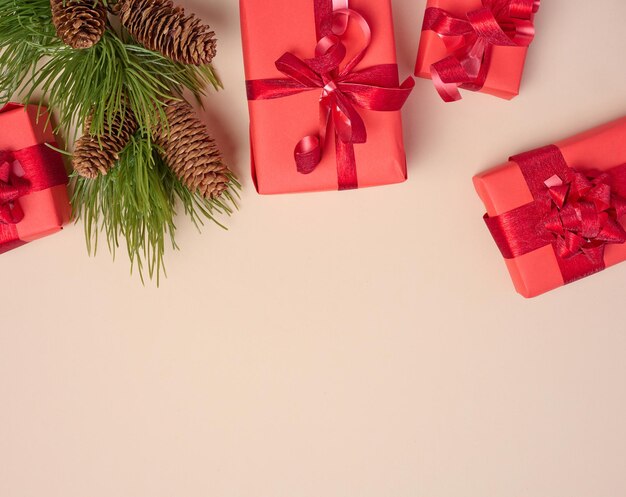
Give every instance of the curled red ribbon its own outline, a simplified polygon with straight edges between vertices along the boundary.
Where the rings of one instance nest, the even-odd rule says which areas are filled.
[[[448,50],[449,56],[431,65],[431,76],[436,89],[444,101],[449,102],[461,100],[460,88],[475,91],[482,89],[485,83],[491,62],[494,46],[526,47],[530,45],[535,36],[534,17],[540,6],[540,0],[482,0],[483,7],[467,13],[465,18],[458,18],[439,8],[427,8],[422,29],[433,31],[442,39]]]
[[[367,142],[366,126],[356,107],[377,111],[396,111],[401,109],[413,89],[414,81],[410,77],[399,85],[397,64],[382,64],[359,70],[355,70],[363,58],[371,42],[371,30],[368,23],[358,12],[347,8],[348,0],[315,0],[315,17],[318,39],[314,58],[303,60],[289,51],[276,60],[276,68],[288,78],[246,81],[248,100],[266,100],[286,97],[307,91],[321,90],[319,102],[319,134],[306,136],[299,141],[294,150],[294,158],[298,172],[308,174],[314,171],[322,159],[327,131],[332,123],[335,135],[339,190],[358,188],[358,183],[354,145]],[[350,21],[356,22],[362,34],[363,46],[352,59],[344,63],[347,51],[343,41]]]
[[[607,244],[626,244],[626,231],[620,221],[626,213],[626,163],[603,172],[591,169],[583,171],[573,169],[568,166],[560,150],[555,145],[510,158],[519,165],[534,200],[530,203],[495,217],[485,216],[485,221],[504,257],[510,260],[549,245],[553,247],[565,284],[605,269],[604,254]]]

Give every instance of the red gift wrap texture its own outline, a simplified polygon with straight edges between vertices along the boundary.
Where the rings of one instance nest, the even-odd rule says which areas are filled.
[[[36,168],[43,167],[38,184],[49,182],[57,186],[39,189],[35,183],[26,194],[17,199],[24,216],[22,220],[15,224],[0,223],[0,254],[27,243],[58,232],[71,218],[71,209],[67,189],[67,177],[60,154],[48,148],[40,147],[39,151],[34,152],[34,156],[43,158],[40,164],[37,158]],[[49,124],[46,110],[37,106],[23,106],[15,104],[10,104],[0,110],[0,152],[10,154],[49,143],[54,144],[55,140]],[[10,166],[15,169],[21,169],[18,160]],[[29,180],[28,174],[23,179]]]
[[[528,48],[524,47],[494,46],[491,62],[485,83],[480,92],[492,95],[509,100],[518,95],[525,64]],[[422,78],[431,79],[431,65],[443,59],[449,55],[443,40],[434,32],[429,30],[424,30],[421,34],[416,66],[415,75]],[[483,6],[482,0],[428,0],[425,8],[439,8],[447,11],[455,17],[462,18],[469,12],[475,11]]]
[[[252,173],[258,193],[271,194],[339,190],[334,133],[330,128],[324,145],[323,157],[316,169],[310,174],[299,173],[294,162],[294,146],[305,136],[317,134],[319,129],[319,91],[306,92],[271,100],[249,100]],[[250,81],[285,77],[274,65],[285,52],[291,52],[303,59],[313,58],[317,42],[313,0],[240,0],[240,10],[246,79]],[[354,145],[359,188],[404,182],[407,177],[400,111],[379,112],[358,108],[367,130],[367,142]],[[356,70],[380,64],[396,64],[396,54],[390,0],[350,0],[349,7],[362,15],[370,26],[372,33],[371,44]],[[344,42],[349,52],[360,43],[360,33],[350,25]]]
[[[554,144],[560,151],[568,166],[577,171],[591,170],[608,171],[626,164],[626,116],[615,121]],[[496,217],[533,202],[533,196],[518,164],[512,160],[502,165],[474,177],[474,183],[477,193],[485,205],[488,217]],[[553,245],[547,245],[523,255],[505,260],[516,289],[524,297],[531,298],[565,285],[565,281],[559,265],[556,253]],[[609,267],[626,260],[626,244],[606,244],[604,252],[604,266]]]

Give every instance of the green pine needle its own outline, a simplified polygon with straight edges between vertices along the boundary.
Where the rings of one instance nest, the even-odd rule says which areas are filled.
[[[96,254],[100,234],[104,233],[110,251],[115,255],[121,240],[125,238],[127,251],[131,262],[131,270],[136,267],[142,279],[145,272],[158,283],[161,273],[166,274],[163,260],[168,239],[174,249],[178,248],[175,241],[175,230],[176,204],[182,205],[184,212],[191,218],[198,228],[203,225],[203,218],[208,219],[223,227],[216,217],[221,215],[230,216],[237,207],[239,184],[233,177],[229,190],[224,191],[220,199],[209,200],[190,192],[169,169],[147,137],[137,133],[122,154],[118,165],[106,175],[93,180],[78,177],[74,178],[74,191],[73,200],[75,219],[83,221],[89,254]]]

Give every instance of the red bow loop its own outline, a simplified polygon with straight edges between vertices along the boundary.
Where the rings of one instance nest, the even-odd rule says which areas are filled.
[[[306,91],[320,90],[319,109],[319,129],[317,135],[308,135],[301,139],[295,147],[294,154],[297,170],[305,175],[313,172],[322,159],[327,130],[333,125],[335,135],[339,184],[340,189],[352,188],[357,186],[356,169],[353,146],[367,142],[367,132],[365,123],[357,108],[379,111],[398,111],[405,103],[414,86],[413,78],[409,78],[399,86],[396,64],[383,64],[357,71],[355,70],[370,46],[372,35],[369,23],[357,12],[347,8],[339,8],[330,14],[330,32],[320,38],[316,46],[314,58],[303,60],[292,53],[286,53],[276,63],[276,68],[288,78],[284,80],[256,80],[247,82],[248,98],[254,100],[281,98]],[[347,50],[343,42],[350,21],[355,21],[363,38],[362,46],[352,58],[346,61]],[[327,25],[329,20],[322,22],[316,18],[317,23]],[[324,3],[328,0],[316,0],[316,5]],[[316,16],[325,9],[318,6]]]
[[[313,70],[320,74],[330,74],[338,68],[347,55],[347,51],[345,46],[341,41],[340,37],[334,34],[331,34],[321,39],[318,43],[315,50],[315,58],[306,60]]]
[[[287,52],[278,59],[275,64],[278,70],[302,86],[302,90],[323,86],[323,80],[320,74],[312,65],[309,61],[306,62],[291,53]]]
[[[510,37],[510,33],[505,32],[503,28],[496,18],[493,11],[490,8],[484,7],[477,10],[473,11],[467,13],[467,17],[476,36],[486,45],[515,46]]]
[[[29,181],[16,175],[13,171],[13,163],[15,159],[12,154],[5,152],[0,152],[0,224],[16,224],[22,221],[24,217],[24,213],[19,203],[19,198],[24,196],[29,193],[30,185]]]
[[[491,61],[494,46],[528,47],[535,37],[534,16],[540,5],[540,0],[484,0],[481,8],[467,13],[465,18],[457,18],[441,8],[427,8],[422,29],[435,32],[444,42],[450,55],[431,65],[431,77],[438,92],[444,101],[449,102],[461,99],[460,88],[478,91],[484,86]]]
[[[508,8],[510,18],[524,19],[528,19],[532,20],[534,16],[538,11],[540,7],[541,0],[510,0]]]
[[[561,258],[568,259],[581,255],[588,257],[593,262],[604,249],[607,244],[619,244],[626,243],[626,231],[619,222],[619,218],[626,204],[626,200],[611,191],[611,178],[609,174],[593,172],[584,173],[571,170],[570,178],[565,181],[555,174],[545,182],[549,208],[541,220],[542,226],[556,238],[556,251]]]

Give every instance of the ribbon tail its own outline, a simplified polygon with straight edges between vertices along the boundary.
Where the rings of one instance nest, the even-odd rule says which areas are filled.
[[[471,79],[457,58],[450,56],[431,66],[431,77],[434,85],[441,98],[446,102],[453,102],[462,99],[459,89],[461,83],[470,83]]]
[[[327,129],[330,125],[331,107],[331,102],[328,95],[320,100],[319,119],[319,123],[320,135],[309,135],[300,140],[295,148],[294,155],[297,171],[301,174],[311,174],[317,167],[321,161],[326,140]]]
[[[336,133],[341,141],[353,143],[365,143],[367,140],[367,133],[364,121],[350,100],[340,92],[333,93],[334,99],[334,105],[332,105],[332,120],[334,124]]]
[[[296,146],[294,153],[297,171],[302,174],[309,174],[313,172],[321,161],[322,155],[322,146],[319,137],[312,135],[310,135],[303,138]]]
[[[340,191],[350,190],[358,188],[358,182],[354,145],[351,143],[346,143],[340,140],[338,136],[336,136],[336,156],[338,179],[338,187]]]

